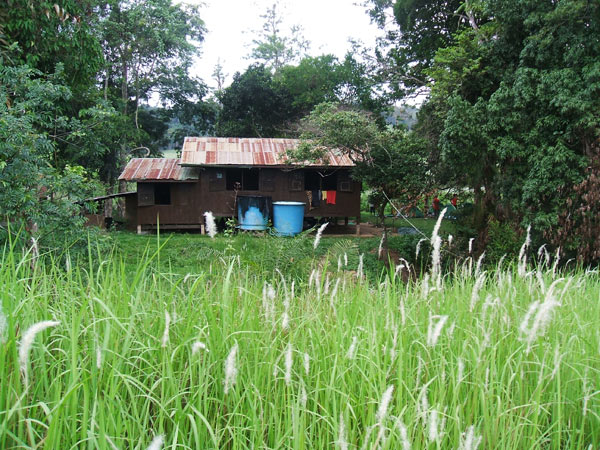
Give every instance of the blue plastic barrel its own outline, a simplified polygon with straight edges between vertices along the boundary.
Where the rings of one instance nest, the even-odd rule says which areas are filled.
[[[266,230],[268,223],[271,198],[263,196],[238,196],[236,200],[237,204],[237,208],[239,228],[243,230]]]
[[[304,211],[305,203],[300,202],[282,201],[273,202],[273,222],[276,232],[281,235],[288,236],[293,236],[301,232],[303,227]]]
[[[268,218],[264,217],[260,210],[256,207],[250,206],[245,213],[241,211],[241,207],[238,207],[238,220],[240,228],[244,230],[266,230]]]

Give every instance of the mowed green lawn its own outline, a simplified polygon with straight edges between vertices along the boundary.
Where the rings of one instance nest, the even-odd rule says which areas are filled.
[[[0,260],[2,314],[0,318],[0,448],[144,448],[195,449],[305,448],[464,449],[589,449],[600,443],[600,352],[598,280],[597,272],[561,273],[551,267],[529,268],[521,276],[509,265],[499,272],[474,273],[472,261],[436,282],[435,275],[407,285],[390,271],[365,270],[368,252],[352,241],[324,239],[315,251],[311,238],[285,239],[239,236],[234,238],[176,235],[170,237],[118,235],[115,247],[109,251],[91,248],[87,259],[31,261],[30,256],[5,248]]]

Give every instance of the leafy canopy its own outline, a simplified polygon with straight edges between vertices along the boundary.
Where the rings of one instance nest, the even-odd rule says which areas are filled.
[[[421,193],[427,184],[426,160],[424,141],[400,128],[382,128],[372,114],[358,110],[345,108],[333,103],[325,103],[317,106],[304,122],[303,142],[297,150],[290,152],[292,159],[298,161],[322,161],[327,164],[325,149],[335,149],[351,158],[355,165],[352,174],[354,179],[362,181],[369,187],[391,198],[403,197],[409,199]]]

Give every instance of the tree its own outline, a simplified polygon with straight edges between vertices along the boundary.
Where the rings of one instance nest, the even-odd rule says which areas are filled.
[[[200,133],[205,123],[214,124],[214,116],[205,118],[204,113],[210,116],[212,110],[204,108],[203,99],[208,90],[204,83],[188,74],[194,58],[198,51],[197,43],[202,42],[205,30],[204,24],[199,15],[199,7],[182,4],[173,4],[171,0],[130,1],[108,0],[100,10],[101,34],[105,59],[103,71],[104,99],[111,101],[127,120],[119,120],[112,123],[116,128],[112,134],[116,140],[111,151],[106,154],[103,173],[107,178],[103,179],[111,189],[115,184],[117,176],[132,148],[147,147],[156,153],[164,137],[153,137],[142,127],[151,123],[156,131],[156,120],[161,118],[166,125],[173,117]],[[157,96],[165,111],[149,120],[140,121],[140,110],[143,103],[148,101],[151,96]],[[150,118],[146,110],[145,119]]]
[[[192,62],[192,58],[197,52],[197,47],[192,41],[201,42],[205,31],[203,21],[199,18],[198,7],[172,4],[171,0],[131,1],[111,0],[102,11],[102,34],[106,62],[104,78],[106,90],[111,84],[120,86],[121,107],[123,112],[127,114],[131,96],[136,112],[141,99],[147,100],[152,93],[157,93],[163,98],[169,100],[170,87],[174,84],[174,80],[187,74]]]
[[[290,152],[292,159],[298,161],[321,161],[328,164],[325,149],[336,149],[351,158],[355,165],[352,171],[352,178],[363,182],[383,196],[379,212],[381,217],[389,199],[398,198],[405,200],[413,199],[427,188],[427,171],[425,150],[425,143],[415,135],[398,128],[382,128],[372,114],[357,110],[345,108],[333,103],[325,103],[317,106],[305,120],[304,127],[303,141],[298,149]]]
[[[287,91],[274,85],[272,73],[262,65],[252,65],[242,74],[236,73],[231,85],[224,90],[220,98],[222,106],[216,126],[217,136],[255,137],[278,137],[286,134],[286,121],[290,117],[291,105],[291,97]]]
[[[376,67],[377,77],[380,82],[386,84],[395,98],[401,98],[417,89],[425,88],[430,82],[425,72],[431,65],[438,50],[452,44],[455,32],[468,26],[474,5],[470,2],[459,0],[369,0],[370,9],[369,13],[373,21],[386,31],[385,37],[379,40],[376,52]]]
[[[223,89],[225,80],[225,78],[229,75],[224,72],[222,64],[220,58],[218,58],[212,73],[213,78],[216,83],[216,90],[218,95]]]
[[[300,59],[305,55],[310,45],[308,41],[303,37],[301,27],[296,25],[291,27],[289,34],[285,35],[281,33],[280,27],[283,20],[277,9],[279,3],[274,3],[261,18],[264,19],[262,30],[256,32],[257,38],[252,41],[254,46],[250,54],[250,58],[263,65],[274,72],[279,71],[282,67]]]
[[[306,115],[319,103],[337,101],[340,88],[343,82],[341,67],[336,57],[332,55],[323,55],[316,57],[304,57],[297,66],[289,65],[281,68],[276,78],[276,83],[286,89],[292,99],[292,105],[297,115]]]
[[[576,193],[587,176],[585,168],[591,166],[598,153],[600,110],[598,100],[600,89],[600,40],[594,37],[600,35],[600,4],[583,0],[519,2],[490,0],[481,3],[481,17],[473,17],[477,25],[454,34],[454,43],[438,50],[433,63],[427,73],[433,80],[428,108],[435,113],[436,120],[420,131],[429,130],[439,153],[439,161],[446,167],[454,167],[450,177],[455,183],[475,190],[481,212],[478,227],[484,233],[487,218],[494,217],[516,224],[532,224],[538,235],[563,236],[552,240],[559,245],[571,245],[557,218],[569,201],[574,211],[579,211],[586,198]]]
[[[351,107],[372,111],[381,125],[384,121],[382,113],[386,105],[385,99],[375,95],[373,86],[364,67],[349,54],[342,62],[332,55],[323,55],[316,57],[304,57],[298,65],[287,65],[281,68],[278,73],[273,74],[265,67],[261,65],[250,66],[244,74],[235,74],[233,83],[218,95],[222,105],[216,132],[223,136],[282,136],[297,137],[299,133],[299,121],[313,110],[318,104],[326,102],[335,102]]]
[[[96,8],[99,0],[54,0],[50,1],[6,0],[5,7],[0,10],[0,45],[3,49],[5,62],[15,66],[26,65],[47,74],[53,73],[57,64],[62,64],[68,76],[65,81],[69,87],[80,95],[96,82],[96,74],[102,63],[102,50],[94,29],[97,25]]]
[[[62,116],[60,109],[55,106],[71,96],[71,90],[63,84],[61,72],[45,77],[38,71],[25,66],[11,67],[0,66],[0,216],[8,221],[16,232],[22,225],[29,232],[44,240],[55,239],[62,233],[76,234],[85,220],[79,213],[78,202],[90,195],[93,187],[83,168],[67,165],[62,167],[54,163],[57,145],[56,134],[52,135],[46,130],[56,130],[56,124],[62,124],[61,136],[65,139],[75,138],[86,130],[86,124]]]

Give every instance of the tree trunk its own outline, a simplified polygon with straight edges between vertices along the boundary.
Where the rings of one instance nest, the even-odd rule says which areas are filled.
[[[128,68],[126,58],[124,52],[122,55],[122,82],[121,89],[123,105],[123,114],[127,116],[128,108],[128,88],[127,84],[128,80]]]
[[[136,88],[135,97],[135,123],[136,129],[139,129],[138,117],[139,107],[139,60],[138,63],[135,67],[135,90]]]
[[[112,217],[113,213],[112,203],[112,199],[108,199],[104,201],[104,217],[107,218]],[[111,195],[113,192],[113,180],[111,175],[108,180],[107,195]]]

